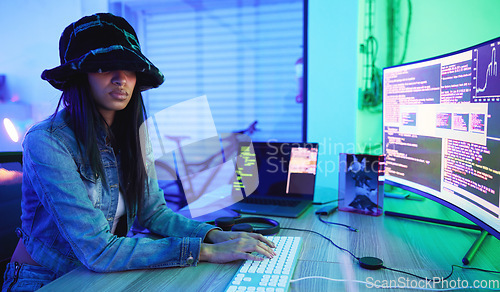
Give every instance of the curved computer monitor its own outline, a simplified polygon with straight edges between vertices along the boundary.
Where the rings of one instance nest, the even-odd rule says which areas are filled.
[[[465,49],[433,58],[387,68],[383,69],[383,119],[384,153],[386,157],[385,181],[437,201],[463,215],[491,234],[500,239],[500,110],[500,38]]]

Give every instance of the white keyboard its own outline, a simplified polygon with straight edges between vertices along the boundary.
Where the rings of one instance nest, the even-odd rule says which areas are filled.
[[[302,242],[301,237],[267,236],[267,238],[275,243],[276,247],[274,250],[276,254],[271,260],[267,258],[262,261],[256,261],[248,260],[244,261],[226,289],[226,292],[246,291],[267,292],[283,292],[288,291],[290,281],[297,263]]]

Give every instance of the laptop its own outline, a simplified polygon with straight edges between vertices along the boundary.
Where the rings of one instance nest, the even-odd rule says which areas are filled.
[[[295,143],[281,142],[252,142],[250,148],[248,143],[240,143],[240,158],[244,152],[246,162],[255,162],[253,170],[258,169],[258,182],[251,189],[242,182],[239,186],[243,194],[244,199],[234,204],[230,208],[235,211],[242,213],[258,215],[266,215],[295,218],[300,216],[313,202],[318,158],[318,143],[311,143],[299,142]],[[241,171],[240,176],[250,176],[254,174],[245,173],[245,166]]]

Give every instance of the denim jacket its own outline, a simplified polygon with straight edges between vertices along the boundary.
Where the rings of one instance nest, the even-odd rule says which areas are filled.
[[[182,266],[194,266],[198,263],[201,244],[206,235],[214,226],[188,219],[175,213],[166,206],[162,190],[160,189],[150,159],[147,164],[149,168],[148,189],[140,208],[136,206],[126,206],[128,227],[137,218],[139,224],[154,233],[164,237],[160,239],[119,237],[110,232],[117,208],[119,192],[119,176],[118,163],[113,149],[105,144],[105,134],[100,135],[98,143],[106,176],[106,184],[102,184],[102,179],[94,172],[79,151],[74,133],[68,126],[68,115],[65,109],[57,114],[53,124],[51,118],[32,127],[26,135],[23,144],[23,160],[22,238],[27,250],[35,261],[51,270],[59,276],[82,265],[93,271],[102,272]],[[147,157],[152,158],[151,150]]]

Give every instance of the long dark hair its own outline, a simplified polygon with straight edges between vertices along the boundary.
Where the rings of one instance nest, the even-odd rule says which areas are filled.
[[[62,101],[69,114],[69,127],[73,130],[80,148],[80,152],[83,157],[90,165],[93,171],[102,178],[103,183],[107,182],[98,145],[98,136],[100,129],[105,130],[116,155],[120,154],[120,167],[123,185],[120,186],[124,197],[128,204],[135,204],[140,202],[145,192],[147,176],[142,154],[139,131],[140,127],[147,118],[140,89],[136,86],[132,94],[130,102],[125,109],[116,112],[112,126],[109,127],[97,109],[95,101],[92,97],[87,74],[83,74],[70,80],[63,90],[56,112],[57,113]]]

